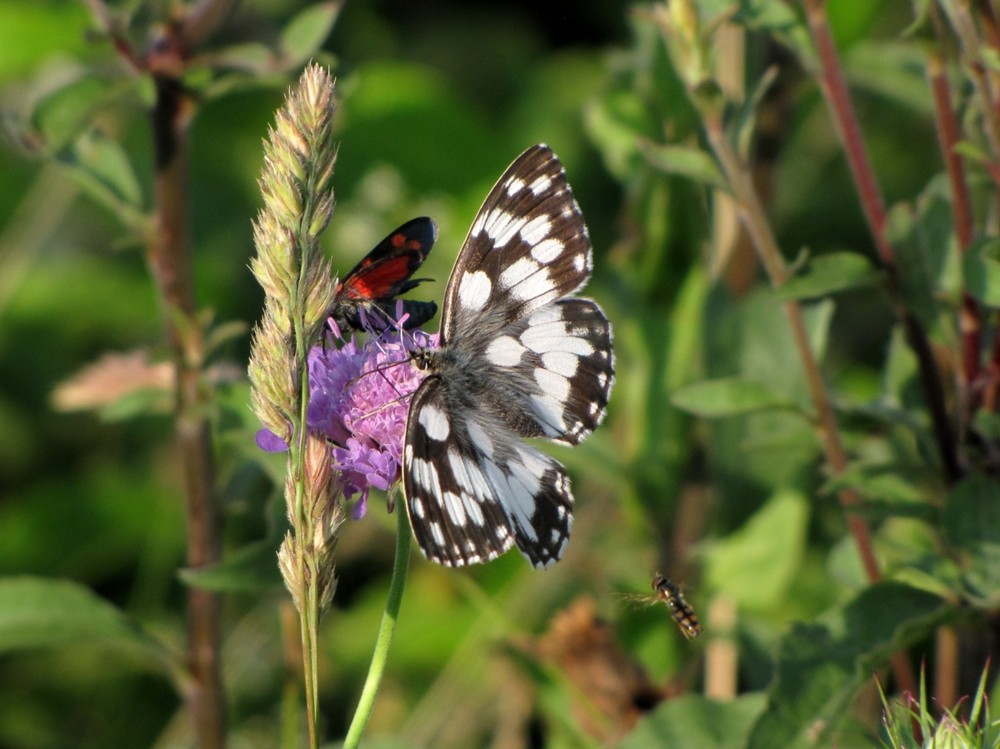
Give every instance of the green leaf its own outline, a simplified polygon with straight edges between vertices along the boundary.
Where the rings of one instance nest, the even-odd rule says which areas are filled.
[[[996,479],[981,473],[972,473],[955,487],[944,510],[944,530],[949,543],[958,555],[966,583],[977,595],[992,607],[1000,603],[1000,486]]]
[[[141,211],[142,191],[128,158],[120,144],[97,131],[92,131],[77,140],[71,150],[62,154],[60,159],[80,186],[94,199],[105,206],[125,225],[136,231],[142,231],[146,222],[146,215]]]
[[[898,102],[922,117],[933,114],[932,101],[927,94],[927,84],[922,63],[924,52],[920,46],[905,42],[896,42],[884,39],[862,39],[852,46],[845,58],[845,66],[851,80],[868,91],[885,97],[887,103]]]
[[[654,130],[650,125],[650,117],[643,103],[632,90],[609,92],[589,105],[585,111],[585,120],[588,132],[599,148],[607,169],[619,180],[626,180],[636,173],[636,167],[641,161],[637,146],[637,134],[646,137]]]
[[[152,638],[121,611],[82,586],[69,581],[27,577],[0,578],[0,652],[39,647],[54,647],[86,641],[98,641],[123,646],[137,647],[157,656],[162,655],[162,651]]]
[[[836,252],[810,259],[802,268],[779,289],[775,293],[776,298],[783,301],[807,299],[821,297],[837,292],[859,287],[875,285],[880,279],[881,275],[866,257],[857,253],[845,252]]]
[[[785,397],[756,382],[738,378],[724,378],[698,382],[676,390],[670,400],[676,407],[707,418],[716,418],[736,415],[771,409],[794,409],[795,405]]]
[[[647,749],[651,747],[688,747],[700,749],[740,749],[745,743],[747,733],[766,705],[766,695],[758,693],[750,693],[726,702],[715,701],[699,695],[685,695],[662,702],[654,712],[640,720],[625,740],[617,745],[620,749]]]
[[[248,42],[227,46],[215,52],[210,58],[214,66],[230,68],[246,72],[261,74],[273,72],[275,67],[275,59],[272,50],[266,45],[256,42]]]
[[[934,507],[927,501],[928,497],[919,490],[934,480],[934,474],[924,466],[880,463],[876,464],[854,462],[838,475],[830,477],[824,486],[824,492],[831,494],[844,488],[851,488],[867,499],[877,500],[888,505],[897,505],[901,514],[908,515],[918,508],[920,516],[937,516]],[[922,480],[915,482],[915,478]]]
[[[963,256],[962,269],[965,288],[971,295],[984,304],[993,307],[1000,307],[1000,239],[992,238],[977,241],[970,246]]]
[[[709,544],[704,554],[704,572],[707,587],[715,591],[722,591],[748,609],[761,610],[771,609],[783,600],[791,583],[800,567],[805,549],[809,512],[808,500],[800,493],[789,490],[775,493],[738,531]]]
[[[775,681],[770,690],[768,706],[752,731],[747,749],[795,749],[829,745],[828,737],[847,709],[857,689],[872,678],[872,673],[893,654],[928,636],[941,624],[958,616],[958,611],[936,595],[894,582],[872,585],[846,605],[830,610],[812,624],[798,624],[783,639],[779,650]]]
[[[955,296],[960,281],[954,237],[951,203],[947,179],[939,176],[931,180],[916,202],[915,208],[905,204],[893,206],[889,213],[885,231],[887,239],[893,244],[904,296],[908,308],[929,328],[933,329],[938,323],[939,309],[944,290]]]
[[[281,32],[280,46],[287,67],[298,67],[313,57],[329,35],[342,6],[342,1],[329,1],[310,5],[293,17]]]
[[[89,128],[92,115],[108,89],[107,83],[95,76],[83,76],[48,94],[37,104],[32,117],[34,125],[45,139],[46,145],[53,153],[62,149]]]
[[[648,141],[640,141],[640,149],[650,165],[666,173],[687,177],[707,186],[725,189],[726,182],[714,159],[706,152],[696,148],[680,146],[656,144]]]
[[[181,580],[190,586],[208,590],[223,592],[256,592],[282,586],[282,581],[278,567],[276,544],[270,541],[263,541],[251,544],[228,556],[221,562],[213,566],[199,569],[183,569],[178,573]]]
[[[744,161],[749,162],[753,160],[751,149],[755,141],[757,127],[758,115],[766,97],[770,92],[779,72],[779,66],[772,66],[764,71],[751,92],[742,103],[731,127],[732,133],[732,141],[736,146],[738,154]]]

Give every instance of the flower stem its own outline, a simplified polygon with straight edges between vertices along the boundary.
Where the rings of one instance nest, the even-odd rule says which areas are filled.
[[[412,539],[411,532],[405,508],[397,506],[397,533],[395,561],[385,610],[381,623],[368,673],[356,711],[343,744],[343,749],[356,749],[359,745],[361,737],[372,712],[376,696],[383,677],[404,591],[408,568]]]

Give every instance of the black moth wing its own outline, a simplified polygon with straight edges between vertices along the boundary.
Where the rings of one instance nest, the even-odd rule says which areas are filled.
[[[366,310],[368,324],[382,325],[396,318],[396,298],[414,288],[425,279],[412,279],[413,275],[426,259],[438,235],[437,225],[428,217],[418,217],[407,222],[382,239],[370,252],[341,279],[332,315],[342,330],[359,330],[363,328],[361,310]],[[403,310],[410,315],[402,327],[412,329],[431,319],[437,311],[436,302],[403,300]]]

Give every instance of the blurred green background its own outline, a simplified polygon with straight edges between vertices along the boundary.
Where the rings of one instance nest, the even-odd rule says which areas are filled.
[[[703,377],[750,372],[796,399],[805,392],[779,309],[746,272],[741,280],[714,277],[708,202],[700,188],[643,164],[635,139],[696,140],[698,125],[654,33],[629,3],[347,2],[319,58],[338,75],[336,213],[323,242],[343,272],[389,231],[414,215],[432,215],[442,235],[420,274],[434,278],[413,296],[439,300],[458,247],[490,185],[517,154],[534,142],[549,142],[563,162],[595,242],[595,275],[586,293],[602,303],[615,327],[618,379],[608,422],[578,449],[552,448],[572,472],[578,508],[570,550],[555,569],[537,574],[515,552],[485,567],[453,572],[414,556],[399,629],[369,735],[401,747],[576,746],[582,735],[568,717],[566,680],[538,657],[537,637],[560,610],[585,595],[614,627],[614,638],[666,693],[699,692],[702,644],[684,642],[662,608],[636,608],[625,594],[646,591],[656,570],[685,582],[696,608],[722,592],[738,602],[739,688],[765,689],[775,672],[769,654],[790,621],[814,616],[862,585],[839,507],[820,488],[818,444],[809,426],[792,414],[772,413],[708,425],[669,405],[672,390]],[[183,647],[183,507],[168,412],[61,412],[52,407],[53,390],[107,352],[148,349],[153,360],[164,358],[163,323],[140,245],[63,165],[26,155],[14,135],[0,150],[0,576],[68,577],[122,608],[170,645]],[[0,655],[0,748],[185,746],[182,704],[156,667],[105,642]],[[295,75],[236,80],[207,95],[193,122],[190,202],[198,300],[221,321],[256,322],[263,296],[247,267],[252,253],[251,221],[260,204],[261,141]],[[763,41],[747,55],[754,65],[780,64],[779,91],[757,148],[774,222],[790,260],[799,249],[869,251],[870,243],[822,101],[787,52]],[[869,75],[871,51],[910,22],[903,3],[834,3],[830,11],[858,88],[858,106],[879,177],[890,202],[915,195],[939,168],[926,92],[903,47],[881,76]],[[366,671],[392,565],[394,521],[374,497],[367,518],[346,528],[338,551],[339,589],[324,626],[322,709],[327,738],[342,737]],[[89,16],[79,1],[5,0],[0,6],[0,101],[12,121],[85,69],[103,81],[121,78],[122,64],[105,41],[88,36]],[[276,746],[287,694],[281,611],[287,599],[275,569],[261,571],[259,587],[226,594],[224,663],[234,747]],[[276,550],[284,511],[272,479],[281,468],[255,453],[247,385],[239,378],[221,384],[215,416],[228,555],[257,542]],[[868,289],[808,312],[832,382],[859,401],[876,395],[893,322],[886,300]],[[89,120],[122,146],[148,209],[152,171],[149,128],[138,91],[109,99]],[[273,43],[304,2],[246,0],[211,43],[212,49],[249,41]],[[244,370],[249,347],[246,333],[221,348],[214,361]],[[870,424],[851,434],[863,445]]]

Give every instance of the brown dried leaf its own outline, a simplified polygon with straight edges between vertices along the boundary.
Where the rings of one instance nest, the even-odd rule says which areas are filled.
[[[52,393],[52,403],[55,410],[67,412],[102,408],[119,402],[124,398],[142,391],[162,391],[165,395],[172,391],[174,383],[173,367],[169,362],[149,363],[147,351],[137,351],[108,353],[58,385]]]
[[[573,709],[580,726],[588,733],[604,743],[612,743],[626,736],[640,716],[653,708],[664,696],[662,691],[618,643],[611,625],[597,616],[594,600],[582,597],[552,619],[549,630],[536,641],[533,649],[538,657],[555,665],[564,672],[581,696],[574,696]]]

